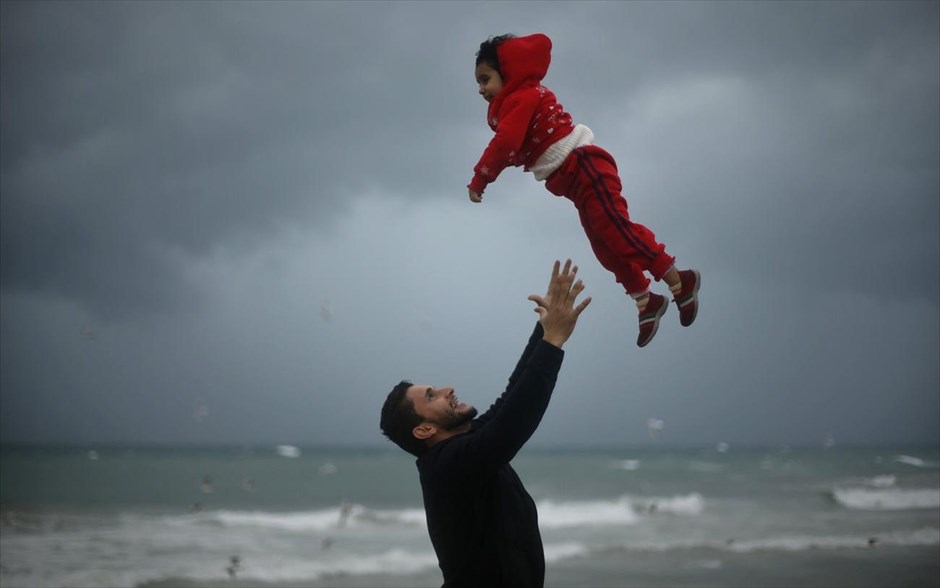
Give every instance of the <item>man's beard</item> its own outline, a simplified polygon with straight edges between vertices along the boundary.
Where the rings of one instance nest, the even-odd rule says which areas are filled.
[[[473,420],[478,415],[478,410],[474,407],[470,407],[465,413],[455,413],[449,414],[442,418],[437,424],[443,430],[449,432],[458,428]]]

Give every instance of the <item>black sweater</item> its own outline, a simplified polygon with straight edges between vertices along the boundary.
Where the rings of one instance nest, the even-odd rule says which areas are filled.
[[[564,354],[562,350],[542,340],[543,329],[537,324],[504,392],[484,414],[474,420],[470,431],[437,443],[416,461],[420,476],[429,532],[444,578],[444,587],[540,587],[544,584],[545,564],[535,504],[509,463],[536,429],[547,407]]]

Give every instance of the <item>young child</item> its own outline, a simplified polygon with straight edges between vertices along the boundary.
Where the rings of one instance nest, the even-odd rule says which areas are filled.
[[[475,76],[481,96],[489,103],[487,121],[495,134],[474,169],[474,175],[468,187],[471,202],[480,203],[485,189],[508,166],[522,166],[540,181],[545,180],[547,189],[557,196],[564,196],[574,203],[595,255],[635,301],[639,312],[638,346],[643,347],[651,341],[668,306],[666,298],[650,291],[650,282],[644,272],[666,282],[679,309],[681,325],[688,326],[696,319],[701,278],[698,271],[691,269],[679,271],[674,264],[675,258],[667,254],[664,247],[647,228],[630,220],[614,158],[606,151],[593,144],[593,132],[583,124],[574,125],[551,91],[540,83],[547,72],[550,62],[551,41],[544,33],[525,36],[501,35],[482,42],[476,59]]]

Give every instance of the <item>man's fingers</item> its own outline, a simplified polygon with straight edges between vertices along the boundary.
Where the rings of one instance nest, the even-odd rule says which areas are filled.
[[[574,282],[579,284],[581,280],[575,281],[578,270],[578,266],[573,264],[571,259],[567,259],[563,267],[561,267],[560,261],[556,260],[553,265],[552,274],[546,297],[562,302],[570,300],[573,294],[575,297],[583,288],[583,284],[579,286],[577,292],[572,292]]]
[[[560,293],[563,293],[570,289],[570,285],[573,275],[571,268],[572,261],[568,258],[560,272],[558,272],[559,262],[556,260],[553,273],[552,280],[549,286],[549,292],[553,290]]]
[[[573,266],[572,268],[568,268],[566,265],[566,272],[562,275],[562,279],[566,282],[566,288],[570,289],[570,285],[574,280],[576,276],[577,270],[577,266]]]
[[[545,306],[545,302],[543,298],[537,295],[530,295],[527,299],[533,302],[540,307],[544,307]]]
[[[589,305],[592,299],[591,297],[587,297],[575,308],[574,312],[576,317],[580,316],[581,312]]]
[[[536,304],[536,306],[533,310],[538,314],[541,320],[547,312],[545,302],[543,298],[537,295],[530,295],[528,299]]]
[[[567,277],[570,272],[571,260],[569,259],[565,261],[564,267],[559,270],[560,264],[558,260],[555,261],[553,269],[553,280],[563,279]]]
[[[563,278],[564,273],[560,271],[560,261],[556,260],[553,265],[553,269],[552,274],[548,288],[547,293],[552,299],[556,298],[559,292],[559,288]]]
[[[585,286],[582,280],[578,279],[573,286],[571,291],[572,293],[572,299],[577,298],[580,293],[584,290]]]
[[[576,300],[585,287],[582,280],[578,279],[571,288],[570,293],[570,304],[574,304]]]

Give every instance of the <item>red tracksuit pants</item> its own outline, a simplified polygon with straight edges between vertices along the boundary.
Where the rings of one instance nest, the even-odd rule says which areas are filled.
[[[637,296],[649,290],[650,281],[643,272],[649,272],[658,282],[676,260],[665,252],[665,246],[655,240],[655,235],[644,226],[630,221],[626,201],[621,193],[622,187],[614,158],[602,148],[592,145],[576,148],[560,167],[547,178],[546,189],[558,196],[564,196],[573,202],[579,213],[580,219],[598,261],[611,272],[630,295]]]

